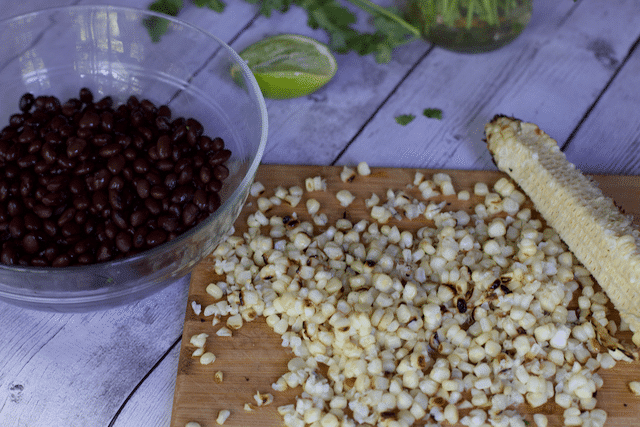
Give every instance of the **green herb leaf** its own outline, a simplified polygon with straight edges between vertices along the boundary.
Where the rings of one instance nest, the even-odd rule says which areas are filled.
[[[415,115],[410,114],[406,114],[404,115],[400,115],[395,117],[396,122],[401,125],[404,126],[408,124],[414,120],[415,119]]]
[[[442,119],[442,110],[433,108],[428,108],[423,110],[423,115],[429,118],[432,118],[440,120]]]
[[[165,34],[168,28],[168,20],[156,17],[152,17],[144,20],[142,24],[146,27],[152,41],[154,42],[158,42],[163,34]],[[176,17],[183,5],[182,0],[157,0],[149,6],[149,10]]]
[[[198,7],[206,7],[210,9],[219,13],[223,12],[226,6],[226,5],[223,1],[219,0],[193,0],[195,5]]]
[[[399,12],[394,8],[383,8],[368,0],[347,0],[352,4],[362,9],[373,16],[374,32],[360,32],[352,26],[357,23],[357,18],[348,8],[341,4],[345,0],[244,0],[248,3],[259,5],[259,13],[269,18],[274,11],[282,13],[288,12],[291,6],[297,6],[305,10],[307,14],[307,24],[310,28],[324,30],[329,37],[329,46],[334,52],[343,53],[353,51],[361,55],[374,54],[377,62],[382,63],[390,61],[393,48],[419,38],[420,34],[419,30],[401,18]],[[183,5],[182,0],[156,0],[148,9],[176,16]],[[168,23],[156,18],[151,18],[144,23],[154,41],[158,41],[161,35],[167,31]],[[217,12],[222,12],[226,5],[224,0],[192,0],[197,7],[206,7]]]

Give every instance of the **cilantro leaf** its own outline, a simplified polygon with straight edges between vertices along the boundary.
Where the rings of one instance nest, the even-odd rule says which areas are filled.
[[[169,21],[165,19],[157,17],[152,17],[144,19],[143,23],[149,34],[152,42],[159,42],[160,38],[167,30]],[[183,5],[182,0],[157,0],[149,6],[149,10],[166,14],[172,16],[176,16],[179,12]]]
[[[440,120],[442,119],[442,110],[433,108],[427,108],[423,110],[423,115],[429,118],[432,118]]]
[[[395,117],[396,122],[401,125],[404,126],[410,123],[411,122],[415,119],[415,115],[409,114],[403,114],[405,115],[400,115]]]
[[[393,48],[419,38],[421,33],[413,26],[400,17],[399,12],[394,8],[384,8],[368,0],[348,0],[348,2],[372,15],[374,32],[360,32],[352,26],[357,23],[357,18],[349,9],[342,4],[345,0],[244,0],[248,3],[258,5],[260,14],[270,18],[273,11],[284,13],[294,6],[304,9],[307,14],[307,25],[312,29],[320,29],[326,32],[329,38],[329,46],[334,52],[343,53],[353,51],[361,55],[374,54],[377,62],[382,63],[390,61]],[[183,0],[157,0],[150,5],[149,9],[173,16],[177,15],[183,6]],[[158,41],[161,35],[167,31],[168,22],[158,18],[150,18],[144,22],[153,41]],[[222,12],[226,5],[224,0],[191,0],[198,7],[206,7],[217,12]]]
[[[226,6],[226,5],[223,1],[219,0],[193,0],[194,4],[198,7],[205,7],[205,6],[210,9],[219,13],[223,12]]]

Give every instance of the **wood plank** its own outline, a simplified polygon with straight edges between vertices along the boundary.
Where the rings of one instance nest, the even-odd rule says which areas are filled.
[[[182,332],[182,323],[187,297],[187,280],[170,285],[158,293],[137,303],[108,310],[85,313],[62,314],[29,310],[0,302],[0,323],[4,329],[0,350],[0,425],[4,427],[28,426],[33,427],[93,425],[106,426],[128,396]]]
[[[110,427],[149,427],[168,426],[170,422],[172,406],[174,395],[176,376],[180,350],[180,344],[170,349],[168,354],[162,360],[148,375],[127,401],[123,403],[121,410],[111,422]]]
[[[339,164],[364,160],[375,166],[451,168],[464,169],[493,169],[493,164],[483,142],[485,124],[496,114],[512,115],[525,121],[533,122],[561,143],[567,139],[623,60],[628,50],[640,35],[640,18],[637,1],[617,0],[615,10],[602,2],[584,1],[577,4],[561,1],[535,1],[532,21],[519,38],[501,50],[479,55],[464,55],[437,49],[430,53],[377,113],[376,119],[369,123],[340,159]],[[628,64],[630,76],[636,77],[627,81],[599,112],[607,119],[601,122],[603,133],[611,133],[621,115],[635,117],[627,135],[620,135],[620,143],[630,153],[640,112],[631,106],[638,96],[637,69]],[[588,138],[588,143],[576,147],[601,147],[601,155],[591,157],[592,172],[607,172],[611,162],[603,161],[603,168],[594,168],[601,157],[610,158],[609,144],[596,143],[596,138]],[[423,108],[443,109],[443,120],[427,119],[421,115]],[[405,126],[398,125],[393,118],[400,114],[415,114],[417,119]],[[607,104],[618,103],[624,90],[629,92],[619,110],[603,111]],[[630,174],[640,172],[637,160],[626,169]]]
[[[212,425],[219,410],[228,409],[233,413],[225,425],[248,427],[283,425],[276,411],[277,406],[294,402],[297,389],[283,393],[273,392],[270,386],[281,375],[287,371],[286,365],[292,354],[281,346],[281,338],[271,330],[261,318],[246,324],[231,337],[217,337],[214,332],[222,325],[210,326],[211,318],[196,314],[189,306],[186,313],[171,423],[171,427],[182,427],[189,421],[199,422],[204,426]],[[351,183],[343,183],[338,176],[340,167],[262,165],[255,180],[262,182],[270,190],[279,185],[287,188],[293,185],[304,186],[305,177],[320,175],[326,179],[328,191],[312,193],[329,217],[329,224],[345,216],[354,222],[369,215],[362,201],[374,192],[383,196],[387,189],[404,189],[409,192],[416,190],[407,189],[406,184],[412,182],[415,169],[374,168],[370,177],[358,177]],[[640,362],[626,363],[619,362],[614,369],[600,372],[606,384],[598,393],[598,406],[610,413],[606,426],[627,427],[633,424],[640,409],[640,401],[626,389],[626,382],[632,379],[640,379]],[[628,197],[629,191],[640,191],[640,177],[595,176],[603,191],[617,200],[628,213],[640,217],[640,197]],[[194,271],[189,293],[189,301],[195,301],[203,307],[215,301],[204,291],[208,283],[224,279],[214,273],[212,258],[207,258]],[[472,190],[475,183],[481,181],[491,185],[504,174],[493,171],[467,171],[445,170],[452,178],[456,190]],[[189,342],[191,336],[203,332],[209,334],[205,348],[218,356],[212,365],[202,365],[191,354],[195,348]],[[243,411],[243,403],[253,402],[252,394],[257,391],[270,392],[275,396],[273,404],[250,413]],[[334,194],[341,189],[349,189],[358,199],[346,209],[339,206]],[[549,415],[550,425],[557,426],[562,422],[561,410],[552,403],[538,410]],[[255,199],[250,199],[235,225],[238,234],[247,229],[244,222],[248,214],[256,210]],[[449,210],[465,209],[474,201],[474,195],[470,203],[448,197]],[[420,220],[398,222],[402,228],[414,231],[426,224]],[[294,211],[284,205],[269,213],[281,215]],[[213,375],[218,369],[224,373],[224,382],[216,385]],[[303,221],[307,217],[303,207],[295,210]],[[427,176],[444,170],[420,170]],[[534,412],[524,406],[519,409],[524,413]]]
[[[638,106],[640,102],[640,48],[636,47],[625,65],[590,113],[570,143],[565,151],[569,160],[577,165],[580,169],[590,173],[637,174],[640,169],[640,110]]]

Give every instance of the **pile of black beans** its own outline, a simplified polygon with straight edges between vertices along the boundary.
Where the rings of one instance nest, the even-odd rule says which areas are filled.
[[[78,97],[62,102],[56,97],[25,94],[19,100],[20,112],[12,115],[0,134],[0,261],[7,265],[60,267],[98,263],[130,256],[174,239],[206,218],[220,206],[219,192],[230,171],[225,165],[231,154],[221,138],[204,136],[202,124],[192,118],[172,118],[172,110],[165,105],[157,106],[148,100],[132,96],[123,104],[116,106],[109,95],[96,101],[90,89],[82,88]]]

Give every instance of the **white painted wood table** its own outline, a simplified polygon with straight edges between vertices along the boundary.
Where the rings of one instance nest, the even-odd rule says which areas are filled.
[[[292,100],[266,101],[269,115],[269,139],[263,162],[273,164],[352,164],[363,159],[371,165],[463,169],[495,169],[482,141],[484,124],[496,114],[506,114],[534,122],[558,141],[570,160],[589,173],[638,175],[640,171],[640,6],[639,0],[535,0],[531,23],[517,41],[495,52],[473,55],[453,53],[419,41],[395,50],[391,63],[377,64],[372,57],[360,57],[356,54],[338,55],[339,72],[329,84],[310,96]],[[187,300],[187,286],[177,283],[136,304],[98,312],[70,314],[31,311],[0,303],[0,427],[165,426],[169,424],[183,321]],[[256,7],[241,1],[230,0],[224,14],[198,9],[185,0],[187,5],[179,17],[219,36],[238,50],[266,36],[282,32],[302,33],[326,41],[325,33],[308,29],[304,12],[293,8],[288,14],[275,14],[269,19],[258,15]],[[67,4],[61,0],[3,1],[0,18],[48,6]],[[105,3],[147,8],[148,0],[119,0]],[[442,121],[421,116],[423,108],[442,108]],[[418,117],[406,127],[396,124],[394,116],[411,113]],[[87,0],[74,0],[74,4],[98,3]]]

